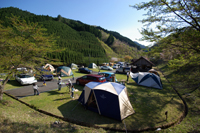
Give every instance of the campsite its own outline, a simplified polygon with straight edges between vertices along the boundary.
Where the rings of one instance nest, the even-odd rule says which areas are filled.
[[[64,1],[60,2],[56,1],[49,2],[37,1],[26,1],[20,2],[11,0],[1,1],[0,16],[0,126],[0,133],[30,133],[62,133],[69,132],[98,133],[131,132],[196,133],[200,132],[200,36],[200,2],[196,0],[148,0],[144,2],[138,0],[132,1],[91,1],[87,2],[83,1]],[[112,76],[107,77],[111,80],[105,79],[109,72]]]
[[[137,85],[133,79],[129,79],[129,83],[126,84],[129,99],[133,108],[135,113],[122,120],[121,122],[112,118],[103,116],[95,112],[86,109],[78,102],[78,98],[79,98],[83,90],[84,86],[79,86],[75,84],[75,88],[79,90],[75,94],[74,99],[71,99],[67,86],[66,88],[64,85],[61,91],[57,91],[57,89],[42,93],[38,96],[30,96],[19,99],[33,106],[34,108],[43,110],[60,117],[63,117],[76,122],[81,123],[86,126],[88,125],[92,125],[103,128],[114,129],[121,131],[122,130],[126,130],[131,131],[140,129],[151,128],[162,125],[177,121],[182,114],[184,106],[181,100],[170,86],[161,73],[162,84],[163,83],[163,90],[141,86]],[[116,74],[117,79],[120,81],[126,79],[126,75],[122,74]],[[165,111],[168,111],[170,115],[166,121]],[[78,74],[77,70],[72,70],[75,75]],[[125,129],[124,123],[127,125]],[[95,70],[98,71],[98,69]]]

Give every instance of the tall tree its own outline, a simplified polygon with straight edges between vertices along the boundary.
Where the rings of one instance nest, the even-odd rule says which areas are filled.
[[[133,7],[139,10],[143,9],[149,11],[145,15],[148,17],[139,21],[147,25],[141,31],[142,36],[143,34],[142,40],[157,41],[158,46],[149,52],[155,57],[159,57],[161,53],[163,58],[168,60],[168,67],[175,69],[180,72],[191,70],[191,73],[188,75],[177,74],[175,80],[179,79],[184,79],[188,86],[195,86],[200,87],[199,81],[200,69],[200,42],[199,44],[200,38],[200,0],[151,0],[150,2],[142,3],[132,6]],[[149,26],[153,23],[153,28]]]
[[[159,41],[160,45],[164,45],[161,47],[166,50],[164,51],[169,51],[174,52],[172,57],[180,57],[178,58],[183,59],[187,58],[187,60],[192,57],[191,55],[199,56],[195,53],[200,53],[200,44],[195,40],[199,40],[200,32],[200,1],[196,0],[172,0],[174,1],[168,0],[152,0],[149,2],[145,2],[131,6],[139,10],[144,9],[144,10],[148,10],[147,14],[144,14],[148,17],[139,21],[143,23],[148,27],[146,27],[141,30],[141,34],[143,35],[142,40],[157,41]],[[149,27],[152,23],[155,27],[151,28]],[[175,49],[176,50],[171,50],[171,49]],[[175,52],[176,55],[174,55]]]
[[[190,27],[194,29],[199,32],[200,32],[200,1],[198,0],[152,0],[149,2],[145,2],[131,6],[139,10],[143,10],[141,9],[148,10],[148,12],[144,15],[148,17],[147,18],[138,21],[144,23],[146,27],[141,30],[141,32],[143,36],[143,40],[157,41],[157,40],[170,34],[171,33],[179,32],[179,30],[184,28],[186,27]],[[155,27],[154,29],[149,27],[153,23]]]
[[[47,55],[47,52],[51,52],[51,47],[54,46],[54,38],[53,36],[49,36],[45,33],[46,29],[42,28],[36,23],[28,23],[24,20],[20,20],[20,18],[15,16],[14,16],[10,18],[10,19],[12,26],[13,27],[4,27],[1,23],[0,26],[0,47],[1,51],[0,56],[1,60],[0,65],[0,72],[4,72],[8,73],[7,77],[6,78],[2,83],[0,86],[0,100],[4,99],[3,98],[3,91],[6,84],[9,79],[16,72],[16,68],[17,68],[21,65],[28,66],[34,68],[34,66],[38,65],[42,63],[42,59]]]

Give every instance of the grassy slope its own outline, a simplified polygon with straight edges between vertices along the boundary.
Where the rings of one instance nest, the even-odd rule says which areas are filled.
[[[109,57],[107,58],[118,57],[118,55],[106,44],[102,41],[99,40],[99,41],[104,49],[106,53],[106,55]]]
[[[105,117],[101,116],[96,113],[86,110],[75,100],[71,99],[67,88],[65,87],[59,92],[56,90],[44,93],[39,96],[32,96],[21,99],[30,104],[32,104],[39,108],[57,115],[66,117],[93,124],[103,127],[110,127],[122,129],[125,129],[124,124],[125,123],[128,130],[150,127],[158,126],[169,122],[174,121],[180,116],[183,109],[182,102],[172,89],[168,84],[162,76],[162,80],[164,85],[164,90],[150,89],[146,87],[138,86],[135,83],[131,78],[130,81],[127,85],[130,100],[134,109],[136,113],[130,116],[121,122]],[[76,86],[74,87],[80,91],[75,92],[75,99],[78,99],[84,86]],[[120,74],[116,74],[118,80],[126,79],[126,75]],[[165,111],[169,111],[169,116],[167,121],[165,121],[165,114],[164,116]]]
[[[3,133],[7,132],[12,133],[20,132],[21,133],[26,132],[30,133],[35,132],[47,132],[51,133],[66,132],[84,132],[84,133],[88,132],[92,133],[93,132],[106,132],[102,129],[96,129],[84,127],[73,124],[66,122],[61,121],[55,118],[39,113],[36,111],[12,99],[5,95],[4,96],[4,101],[0,103],[0,132]],[[56,121],[60,121],[60,124],[56,125],[57,124],[52,124]]]
[[[188,113],[187,115],[180,124],[177,125],[168,129],[161,131],[164,132],[171,132],[182,133],[195,132],[200,132],[200,92],[199,88],[189,85],[186,84],[188,79],[180,77],[179,76],[187,75],[192,77],[193,76],[198,75],[200,74],[197,69],[195,72],[194,69],[190,68],[189,69],[188,71],[181,71],[179,74],[177,71],[171,70],[167,67],[166,63],[159,65],[160,70],[164,71],[164,74],[176,89],[182,96],[183,98],[186,102],[188,106]],[[197,79],[200,77],[198,76],[195,78]],[[177,76],[178,73],[178,78]],[[194,89],[195,88],[197,89]]]
[[[61,92],[54,91],[43,93],[39,96],[34,96],[21,99],[39,108],[62,116],[71,117],[83,121],[89,121],[94,124],[99,125],[103,127],[107,126],[112,127],[124,128],[124,122],[126,123],[127,129],[131,129],[141,127],[150,127],[160,125],[174,120],[180,115],[183,110],[182,103],[165,79],[161,76],[164,86],[164,90],[150,89],[146,87],[138,86],[131,79],[127,86],[129,94],[129,98],[136,113],[132,115],[127,118],[121,123],[109,118],[101,117],[97,114],[90,111],[84,110],[81,105],[78,104],[76,100],[72,100],[66,92],[68,88],[63,88]],[[12,132],[16,131],[27,132],[31,132],[35,131],[40,132],[67,132],[71,131],[80,132],[107,132],[102,129],[95,129],[83,127],[74,124],[70,124],[66,122],[60,122],[62,123],[59,128],[53,127],[52,123],[57,120],[57,119],[44,115],[35,111],[4,95],[5,103],[0,103],[0,132],[8,131]],[[188,104],[189,108],[189,112],[187,116],[180,124],[161,131],[162,132],[190,132],[199,131],[199,125],[200,121],[199,116],[199,107],[200,102],[199,97],[195,97],[195,101],[193,95],[198,95],[200,94],[199,90],[198,90],[190,94],[193,96],[184,96]],[[82,86],[74,86],[81,91],[75,93],[75,98],[78,98],[83,88]],[[126,76],[121,74],[117,74],[117,79],[121,80],[126,78]],[[172,72],[165,69],[165,66],[158,66],[166,71],[165,75],[170,75]],[[166,122],[164,112],[168,111],[169,116]],[[93,118],[91,120],[87,118]],[[87,117],[82,117],[84,115]]]

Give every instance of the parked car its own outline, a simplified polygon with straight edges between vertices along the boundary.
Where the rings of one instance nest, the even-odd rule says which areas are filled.
[[[54,78],[53,74],[43,74],[40,78],[40,80],[53,80]]]
[[[117,69],[116,72],[117,73],[128,73],[126,72],[131,71],[130,67],[121,67]]]
[[[101,72],[97,74],[100,75],[101,75],[105,77],[106,79],[106,81],[110,82],[114,82],[113,79],[114,76],[115,78],[115,82],[117,82],[117,80],[115,76],[115,73],[109,72]]]
[[[114,64],[113,69],[118,69],[120,66],[120,64]]]
[[[39,72],[40,73],[36,75],[36,78],[40,80],[53,80],[54,78],[53,73],[50,71],[45,69],[37,68],[36,68]]]
[[[81,77],[76,80],[76,84],[79,85],[84,85],[92,81],[97,82],[106,82],[106,78],[104,76],[95,74],[88,74],[90,75],[86,75]]]
[[[108,70],[112,71],[114,69],[109,66],[102,66],[101,69],[104,70]]]
[[[22,85],[26,85],[36,83],[37,81],[34,76],[29,75],[25,74],[19,74],[15,76],[15,79]]]
[[[90,73],[91,75],[92,71],[93,70],[90,70],[87,68],[79,68],[78,71],[82,73]]]

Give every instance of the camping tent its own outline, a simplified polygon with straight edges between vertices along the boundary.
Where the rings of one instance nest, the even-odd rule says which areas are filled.
[[[96,64],[95,63],[91,63],[88,67],[89,68],[98,68]]]
[[[55,70],[55,69],[51,64],[47,64],[42,68],[49,70],[49,71],[54,72]]]
[[[86,84],[78,100],[81,103],[88,109],[98,113],[101,115],[102,115],[116,119],[121,121],[122,120],[130,115],[134,113],[134,111],[130,102],[127,95],[127,88],[123,85],[117,83],[111,82],[106,82],[102,83],[98,82],[88,82],[90,83]]]
[[[72,69],[77,69],[78,67],[76,64],[72,63],[68,66]]]
[[[132,73],[131,71],[130,75],[133,80],[139,85],[150,87],[161,89],[163,88],[162,85],[162,83],[159,76],[153,73],[146,72]]]
[[[153,73],[159,76],[158,72],[154,69],[151,69],[147,72]]]
[[[61,66],[56,69],[57,75],[58,76],[62,77],[69,76],[73,75],[73,73],[71,69],[71,68],[65,66]]]

